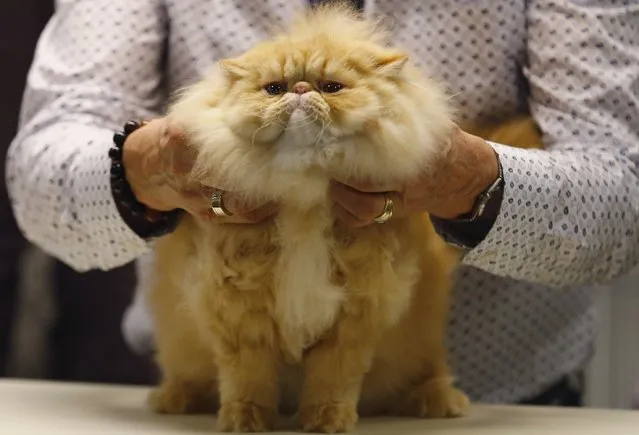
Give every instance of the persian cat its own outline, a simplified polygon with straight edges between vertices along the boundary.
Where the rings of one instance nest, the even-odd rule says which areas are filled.
[[[220,431],[267,431],[273,429],[280,411],[296,411],[302,430],[332,433],[353,430],[360,414],[395,413],[418,417],[454,417],[465,413],[469,399],[454,387],[444,347],[451,273],[457,257],[435,234],[427,216],[421,214],[353,230],[337,223],[332,216],[328,192],[331,179],[364,179],[385,184],[405,183],[427,168],[445,148],[453,124],[448,98],[436,83],[412,66],[406,54],[387,45],[387,34],[378,23],[363,19],[344,5],[331,5],[305,13],[288,30],[235,58],[223,60],[208,77],[183,92],[168,114],[183,126],[198,156],[191,176],[206,185],[219,187],[251,200],[277,202],[280,212],[271,220],[251,226],[198,221],[186,215],[175,232],[157,242],[150,304],[163,383],[150,396],[151,407],[163,413],[216,412]]]
[[[462,126],[463,130],[469,133],[483,138],[490,141],[522,149],[544,149],[542,134],[541,130],[532,117],[528,114],[519,114],[503,120],[484,120],[481,122],[470,123]]]

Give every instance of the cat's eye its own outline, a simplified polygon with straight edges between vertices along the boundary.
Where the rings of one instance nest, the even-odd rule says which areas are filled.
[[[319,85],[321,92],[326,93],[334,93],[338,92],[343,89],[344,89],[345,86],[341,83],[333,81],[324,81],[319,83]]]
[[[264,90],[270,95],[274,95],[273,96],[282,94],[286,92],[287,90],[287,84],[283,82],[271,82],[264,86]]]

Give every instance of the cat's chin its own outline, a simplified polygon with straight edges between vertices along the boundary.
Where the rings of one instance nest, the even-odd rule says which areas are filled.
[[[296,108],[292,111],[288,122],[287,129],[305,129],[314,123],[315,116],[306,109],[299,107],[301,108]]]
[[[277,169],[287,171],[302,172],[315,167],[322,167],[326,166],[326,154],[323,148],[330,143],[322,125],[315,120],[313,116],[302,110],[295,110],[292,113],[286,128],[275,142],[274,147],[275,153],[273,163]]]

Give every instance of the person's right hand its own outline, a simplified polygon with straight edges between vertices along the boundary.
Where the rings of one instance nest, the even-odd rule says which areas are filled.
[[[162,211],[181,209],[198,218],[207,220],[213,219],[231,223],[255,223],[265,220],[277,211],[274,204],[247,204],[240,201],[230,192],[225,192],[223,196],[224,208],[233,215],[229,217],[216,217],[211,209],[211,196],[218,188],[192,183],[189,176],[196,157],[193,149],[188,146],[186,136],[178,125],[164,117],[152,121],[132,133],[128,138],[123,148],[123,165],[125,169],[126,177],[137,200],[153,210]]]

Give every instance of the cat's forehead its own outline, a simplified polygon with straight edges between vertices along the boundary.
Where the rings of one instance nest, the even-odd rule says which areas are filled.
[[[317,37],[297,40],[289,39],[283,39],[275,41],[256,47],[251,57],[251,66],[261,79],[265,81],[282,79],[289,80],[317,80],[330,78],[348,81],[353,81],[366,72],[366,67],[358,56],[355,56],[356,49],[348,44],[338,44],[329,38]]]

